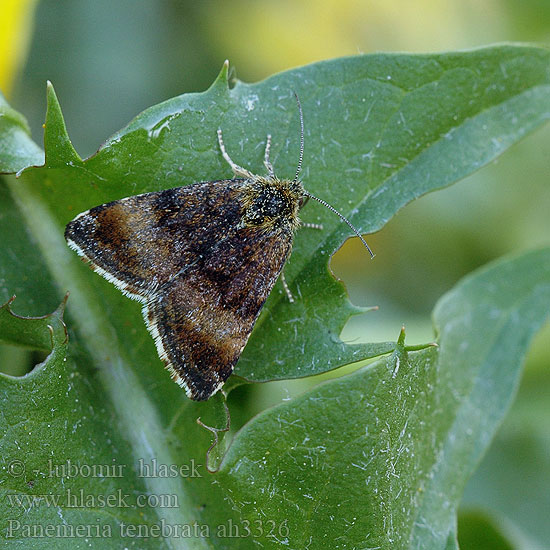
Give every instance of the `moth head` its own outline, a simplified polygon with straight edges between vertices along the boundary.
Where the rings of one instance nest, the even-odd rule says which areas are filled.
[[[300,206],[300,202],[304,196],[305,192],[300,182],[291,182],[273,177],[257,177],[246,198],[245,204],[244,223],[249,226],[261,226],[267,229],[283,228],[296,229],[299,225],[298,213]]]

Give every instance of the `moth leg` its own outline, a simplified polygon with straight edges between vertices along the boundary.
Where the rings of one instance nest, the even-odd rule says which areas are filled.
[[[264,159],[264,164],[267,170],[270,177],[274,177],[274,169],[272,164],[270,160],[271,136],[269,133],[267,136],[265,152]]]
[[[324,228],[322,224],[307,223],[301,222],[301,227],[305,228],[309,228],[323,230]]]
[[[294,303],[294,298],[290,290],[285,277],[284,272],[281,272],[281,281],[286,294],[288,299],[290,303]]]
[[[246,169],[234,163],[226,151],[223,141],[222,134],[222,130],[218,128],[217,132],[218,140],[220,149],[223,157],[230,166],[233,172],[236,177],[243,177],[247,179],[253,179],[254,175]]]

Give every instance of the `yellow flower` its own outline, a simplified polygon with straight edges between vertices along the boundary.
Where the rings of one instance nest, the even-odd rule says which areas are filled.
[[[18,70],[22,67],[28,51],[33,25],[33,17],[37,0],[0,0],[0,90],[5,96],[9,96]]]

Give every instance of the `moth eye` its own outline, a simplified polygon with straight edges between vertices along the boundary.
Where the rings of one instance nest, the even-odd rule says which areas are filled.
[[[261,225],[264,221],[265,217],[258,212],[248,212],[246,215],[246,221],[251,225]]]

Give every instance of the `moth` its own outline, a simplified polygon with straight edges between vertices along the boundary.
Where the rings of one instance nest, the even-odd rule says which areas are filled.
[[[264,159],[267,174],[261,177],[234,163],[225,149],[221,128],[217,133],[220,152],[233,171],[234,178],[201,182],[181,187],[132,196],[97,206],[80,214],[66,226],[65,235],[68,245],[89,262],[93,269],[131,298],[141,302],[144,320],[154,340],[159,355],[174,379],[192,400],[207,400],[220,389],[232,372],[250,335],[263,305],[276,282],[291,251],[294,233],[302,224],[298,213],[308,199],[314,199],[331,210],[347,223],[373,256],[367,244],[355,227],[329,204],[307,192],[299,179],[304,151],[304,124],[301,106],[297,96],[301,132],[299,162],[294,180],[278,179],[270,160],[271,135],[267,136]],[[291,295],[283,277],[283,285],[291,301]]]

